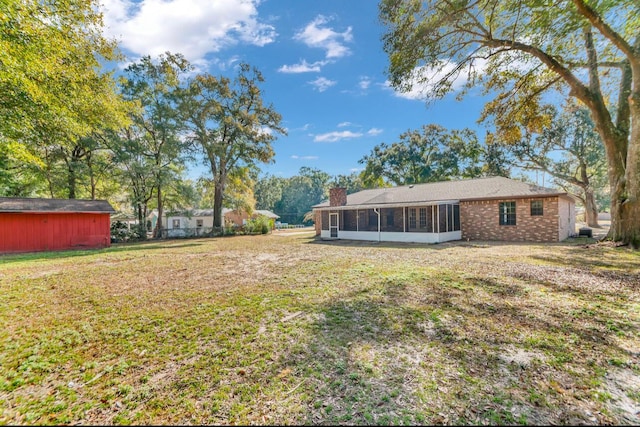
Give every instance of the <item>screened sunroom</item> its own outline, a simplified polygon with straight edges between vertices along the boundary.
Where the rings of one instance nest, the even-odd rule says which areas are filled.
[[[328,239],[339,239],[406,242],[435,243],[461,239],[460,222],[460,210],[458,201],[449,201],[415,206],[386,206],[359,208],[335,207],[321,210],[321,228],[320,237]]]

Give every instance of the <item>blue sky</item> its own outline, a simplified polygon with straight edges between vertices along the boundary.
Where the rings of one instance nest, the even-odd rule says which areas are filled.
[[[148,54],[154,57],[166,51],[184,54],[198,69],[216,75],[235,76],[234,66],[243,61],[257,67],[265,76],[264,97],[282,116],[288,135],[279,137],[274,144],[276,154],[274,164],[260,165],[262,172],[284,177],[295,175],[302,166],[318,168],[332,175],[346,174],[363,169],[358,161],[380,142],[396,142],[401,133],[434,122],[450,129],[474,128],[481,137],[486,131],[475,123],[486,98],[481,97],[479,90],[466,96],[463,101],[456,101],[453,94],[426,106],[419,96],[420,87],[410,94],[395,93],[388,85],[385,73],[387,58],[382,49],[381,35],[384,30],[378,20],[377,2],[372,0],[141,0],[102,0],[107,34],[119,40],[121,50],[131,61]],[[192,177],[207,173],[205,168],[199,165],[190,171]]]

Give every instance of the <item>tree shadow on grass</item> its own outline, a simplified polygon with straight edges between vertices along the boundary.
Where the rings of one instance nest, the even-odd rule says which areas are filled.
[[[614,271],[625,270],[629,272],[639,274],[640,266],[640,252],[634,252],[625,247],[609,248],[611,247],[600,247],[597,245],[581,245],[577,246],[572,246],[566,250],[566,256],[557,257],[541,254],[534,255],[532,258],[554,264],[581,269],[591,269],[596,268]],[[627,257],[629,261],[621,261],[620,257]]]
[[[341,296],[320,307],[309,307],[316,314],[311,341],[284,356],[283,366],[294,366],[300,376],[307,378],[307,403],[306,424],[522,424],[570,423],[581,424],[621,422],[615,413],[609,415],[596,396],[598,392],[597,380],[608,365],[608,358],[624,351],[616,346],[616,332],[599,323],[610,314],[606,309],[597,314],[597,322],[582,322],[556,307],[534,307],[521,302],[528,299],[525,286],[483,278],[474,278],[465,283],[470,288],[431,287],[420,297],[410,291],[411,284],[384,283],[366,290]],[[482,300],[484,293],[493,297]]]

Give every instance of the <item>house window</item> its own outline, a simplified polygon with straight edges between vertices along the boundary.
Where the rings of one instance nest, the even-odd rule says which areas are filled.
[[[503,202],[499,203],[499,225],[516,225],[516,201],[510,202]]]
[[[532,200],[530,206],[530,215],[533,216],[543,216],[543,201],[541,200]]]
[[[175,229],[180,228],[180,219],[173,219],[172,222],[172,228]]]
[[[409,211],[409,228],[411,229],[415,229],[416,227],[416,209],[414,208],[410,208]]]
[[[425,228],[427,227],[427,217],[426,208],[420,208],[419,211],[419,218],[420,228],[424,229]]]
[[[203,227],[203,220],[201,219],[197,219],[196,221],[196,225],[198,228]]]

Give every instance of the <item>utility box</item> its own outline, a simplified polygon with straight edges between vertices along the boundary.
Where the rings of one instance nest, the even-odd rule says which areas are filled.
[[[592,229],[587,227],[583,227],[579,229],[579,233],[578,235],[579,237],[584,236],[591,238],[592,238]]]

